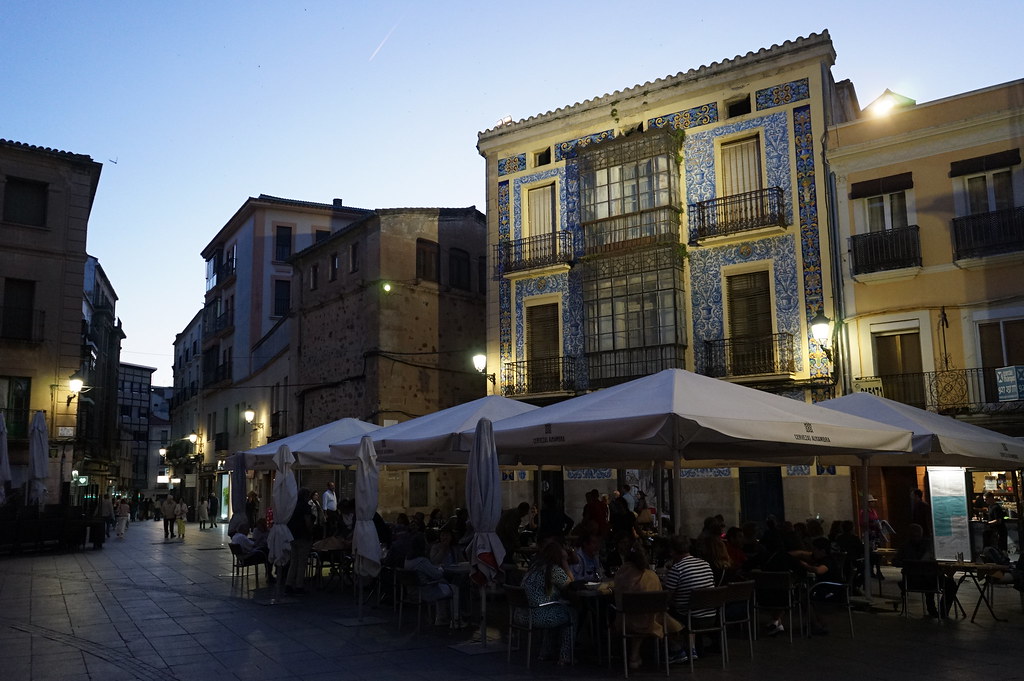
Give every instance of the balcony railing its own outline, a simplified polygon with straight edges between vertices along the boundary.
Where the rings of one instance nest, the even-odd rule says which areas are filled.
[[[553,357],[549,358],[505,363],[505,370],[502,382],[502,395],[507,396],[519,396],[558,392],[575,392],[578,386],[577,377],[578,357]]]
[[[915,224],[907,227],[855,235],[850,239],[853,275],[915,267],[920,267],[922,263],[920,245],[919,227]]]
[[[35,342],[43,341],[44,323],[44,311],[27,308],[8,306],[0,306],[0,338],[10,340],[21,340]]]
[[[494,246],[495,260],[498,274],[525,270],[554,264],[571,262],[573,255],[572,233],[565,231],[554,232],[510,241],[504,241]]]
[[[1024,207],[1014,208],[955,218],[953,224],[955,259],[963,259],[1002,254],[1024,250]]]
[[[0,410],[4,416],[8,438],[13,440],[18,439],[27,439],[29,430],[31,410],[27,409],[21,409],[5,408]]]
[[[207,388],[215,384],[228,379],[230,376],[229,370],[230,368],[228,364],[224,363],[203,371],[203,387]]]
[[[883,375],[875,377],[865,377],[857,380],[876,379],[881,381],[883,397],[916,407],[946,414],[969,413],[1024,412],[1024,401],[1000,402],[996,377],[996,369],[991,367],[927,372]]]
[[[589,388],[603,388],[671,368],[685,368],[685,346],[673,344],[587,353]]]
[[[788,223],[783,191],[779,186],[700,202],[690,206],[690,221],[691,237],[698,240],[729,235],[771,226],[785,227]]]
[[[599,254],[613,250],[619,250],[649,247],[656,244],[679,242],[679,210],[672,207],[661,207],[584,223],[585,241],[585,250],[587,255]]]
[[[715,378],[789,374],[795,372],[794,349],[794,336],[788,333],[779,333],[763,336],[730,338],[704,341],[705,374]]]
[[[203,338],[208,338],[217,334],[233,326],[233,315],[231,311],[227,311],[215,316],[211,314],[204,316]]]

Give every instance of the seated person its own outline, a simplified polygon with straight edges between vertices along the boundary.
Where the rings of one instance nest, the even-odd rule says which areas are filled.
[[[902,567],[906,561],[934,561],[934,556],[930,542],[924,538],[923,527],[913,522],[909,527],[908,537],[897,551],[896,557],[893,562],[894,566]],[[948,617],[949,610],[952,606],[956,596],[958,585],[951,575],[947,574],[942,578],[943,600],[944,604],[942,618]],[[939,617],[934,600],[934,595],[929,592],[926,596],[926,608],[930,617]],[[912,582],[908,585],[913,589],[931,587],[927,584],[916,584]],[[908,587],[902,575],[899,585],[901,593]]]
[[[435,621],[436,626],[450,625],[455,628],[461,627],[459,600],[459,591],[445,580],[442,568],[430,562],[426,555],[426,540],[421,532],[417,532],[409,548],[409,553],[404,562],[405,569],[414,571],[417,575],[419,584],[419,596],[425,602],[438,604]]]
[[[1000,538],[998,531],[994,529],[986,529],[983,534],[984,547],[979,555],[980,562],[1002,566],[1003,570],[995,571],[988,574],[987,579],[995,583],[1014,584],[1019,590],[1024,582],[1024,574],[1020,570],[1020,559],[1016,567],[1012,565],[1008,553],[1000,548],[999,544]]]
[[[460,554],[454,543],[454,538],[450,530],[444,529],[440,529],[438,541],[430,545],[429,550],[429,557],[432,564],[442,567],[446,567],[460,563]]]
[[[660,591],[662,587],[659,578],[651,568],[645,551],[639,539],[634,539],[627,550],[624,563],[616,573],[614,581],[614,590],[617,606],[621,608],[623,592]],[[679,633],[683,628],[680,622],[667,613],[643,613],[626,616],[620,612],[616,616],[614,627],[615,632],[621,632],[625,623],[626,632],[661,637],[664,631],[670,635]],[[640,652],[644,638],[631,638],[628,664],[630,669],[639,669],[643,663]],[[673,656],[672,661],[680,662],[689,660],[684,647],[682,651]]]
[[[811,540],[811,555],[806,565],[809,573],[813,575],[815,584],[811,588],[809,593],[811,601],[841,603],[845,604],[846,588],[843,582],[842,567],[839,563],[838,557],[830,552],[831,542],[824,535],[820,535]],[[819,609],[812,606],[810,610],[811,624],[811,635],[826,635],[828,631]]]
[[[573,580],[568,563],[568,555],[559,541],[549,540],[541,545],[537,555],[522,580],[521,584],[532,611],[533,627],[544,630],[541,658],[551,659],[556,640],[548,633],[553,630],[560,630],[558,665],[563,666],[571,664],[573,643],[572,632],[574,628],[576,612],[562,600],[562,593]],[[530,613],[524,613],[521,609],[516,613],[517,623],[524,626]]]
[[[668,569],[662,581],[664,588],[672,593],[669,610],[678,621],[685,621],[691,594],[695,589],[714,587],[714,576],[710,565],[707,561],[690,554],[690,538],[677,534],[670,538],[670,561]],[[701,611],[694,613],[694,617],[709,617],[715,615],[713,611]]]
[[[574,551],[575,561],[570,561],[570,567],[574,580],[589,581],[602,581],[602,572],[600,558],[600,550],[602,542],[600,535],[591,534],[580,538],[580,546]]]
[[[242,554],[244,560],[253,564],[261,562],[264,564],[266,577],[269,583],[273,583],[277,580],[271,575],[271,565],[268,559],[268,550],[266,544],[258,545],[254,540],[249,538],[249,528],[247,520],[239,523],[236,533],[231,538],[231,543],[238,546],[241,550]],[[262,522],[264,530],[266,527],[266,520],[260,519],[258,523]]]

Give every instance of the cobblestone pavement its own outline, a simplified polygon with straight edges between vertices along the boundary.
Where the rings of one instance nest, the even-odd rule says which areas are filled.
[[[494,640],[483,654],[465,654],[457,645],[479,651],[471,630],[453,631],[425,626],[416,634],[410,614],[400,632],[391,605],[367,608],[364,615],[382,620],[379,624],[347,625],[358,611],[350,588],[310,589],[309,594],[275,602],[263,579],[232,582],[224,525],[205,532],[190,524],[184,541],[164,541],[160,522],[133,522],[124,540],[109,540],[103,549],[64,553],[43,552],[0,557],[0,679],[15,681],[83,681],[87,679],[183,681],[250,679],[365,679],[369,681],[513,680],[529,678],[622,678],[621,661],[610,668],[582,648],[576,666],[565,669],[537,660],[528,671],[520,652],[507,664],[504,643]],[[751,661],[746,641],[733,631],[728,666],[723,670],[718,654],[710,653],[696,662],[695,679],[794,679],[1003,680],[1024,678],[1020,656],[1024,635],[1024,618],[1016,590],[998,588],[995,612],[1009,621],[996,623],[983,607],[974,624],[967,620],[942,622],[921,617],[921,602],[913,601],[911,618],[904,618],[876,599],[875,611],[853,613],[856,638],[852,638],[844,612],[830,615],[830,635],[811,638],[760,638]],[[497,602],[490,607],[489,625],[496,636],[504,627],[504,611]],[[970,616],[978,593],[969,581],[962,586],[960,596]],[[657,678],[664,675],[652,667],[632,673],[631,678]],[[897,574],[889,568],[884,594],[895,595]],[[690,675],[688,665],[671,668],[673,677]]]

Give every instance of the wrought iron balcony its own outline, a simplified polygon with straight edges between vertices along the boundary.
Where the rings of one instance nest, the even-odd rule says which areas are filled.
[[[850,238],[853,274],[856,275],[914,267],[920,267],[922,263],[920,245],[919,227],[915,224],[904,228],[887,230],[855,235]]]
[[[565,230],[552,233],[501,242],[494,246],[494,251],[497,275],[556,264],[570,262],[573,257],[573,245],[572,234]]]
[[[865,377],[856,380],[876,379],[881,381],[881,396],[905,404],[946,414],[971,413],[1024,412],[1024,401],[1000,402],[995,368],[956,369],[941,371],[883,375],[874,377]]]
[[[685,368],[685,345],[670,344],[587,353],[589,388],[603,388],[648,375],[670,368]]]
[[[211,309],[208,314],[204,315],[203,335],[204,339],[208,339],[220,333],[233,327],[233,315],[231,311],[224,312],[219,315],[214,316]]]
[[[0,306],[0,339],[39,342],[43,341],[45,310],[8,306]]]
[[[1024,207],[1008,209],[960,217],[953,220],[955,260],[995,255],[1024,250]]]
[[[699,240],[714,237],[718,237],[773,226],[785,227],[788,223],[783,191],[779,186],[703,201],[690,205],[690,223],[691,239]]]
[[[790,374],[795,371],[794,348],[794,336],[788,333],[779,333],[763,336],[729,338],[704,341],[705,361],[705,374],[715,378]]]
[[[214,385],[230,378],[230,368],[228,364],[224,363],[203,371],[203,387],[208,388]]]
[[[622,250],[642,248],[665,243],[677,244],[679,240],[679,212],[677,208],[667,206],[588,222],[584,224],[586,254],[590,255]]]
[[[579,357],[553,357],[541,359],[505,363],[502,381],[502,394],[507,397],[562,392],[575,392],[578,386],[577,373]]]

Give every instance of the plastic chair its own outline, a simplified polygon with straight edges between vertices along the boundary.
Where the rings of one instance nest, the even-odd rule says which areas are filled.
[[[251,567],[256,567],[255,573],[257,588],[259,585],[259,567],[265,563],[265,558],[260,554],[254,554],[246,556],[239,545],[234,543],[229,543],[228,546],[232,556],[233,561],[232,584],[234,584],[236,578],[243,578],[248,579],[249,571]]]
[[[659,658],[663,658],[667,676],[670,672],[670,667],[667,629],[665,625],[671,596],[670,592],[662,590],[660,591],[645,591],[625,592],[616,598],[618,611],[622,614],[620,631],[615,632],[621,639],[625,679],[629,677],[629,659],[627,641],[632,638],[659,638],[659,644],[656,648],[659,652]],[[631,615],[656,615],[662,613],[660,635],[647,632],[633,632],[628,630],[627,621]],[[609,667],[611,663],[611,646],[612,628],[608,628]]]
[[[726,665],[727,649],[725,630],[724,606],[727,598],[728,586],[697,589],[691,592],[686,612],[686,626],[689,642],[689,651],[694,650],[697,634],[718,632],[722,663],[723,669]],[[694,660],[692,653],[689,657],[690,668],[692,673]],[[714,615],[702,615],[697,613],[713,610]]]
[[[909,617],[909,593],[921,593],[922,607],[928,595],[937,596],[937,606],[939,613],[943,611],[943,600],[942,573],[934,560],[905,560],[902,565],[902,610],[904,617]]]
[[[558,625],[554,627],[544,627],[535,623],[533,617],[534,612],[543,606],[532,607],[530,604],[525,591],[522,587],[507,585],[503,587],[506,598],[509,615],[509,626],[507,650],[507,662],[511,662],[513,638],[513,632],[516,632],[515,638],[518,646],[521,634],[525,632],[527,636],[527,668],[530,668],[532,657],[532,637],[534,630],[547,629],[559,629],[565,626],[569,626],[571,635],[575,641],[575,634],[571,622],[567,625]],[[517,622],[517,613],[522,613],[522,618],[526,623]]]
[[[832,582],[828,581],[813,584],[808,591],[808,601],[811,608],[820,608],[832,606],[845,608],[847,612],[851,634],[851,638],[855,638],[854,626],[852,613],[851,590],[849,583]]]
[[[401,568],[395,570],[394,575],[398,591],[397,603],[398,607],[398,626],[401,631],[405,605],[413,605],[417,606],[416,632],[420,632],[423,605],[427,605],[429,615],[429,603],[423,600],[420,594],[420,585],[418,575],[414,570]]]
[[[754,571],[755,593],[754,607],[755,613],[761,610],[778,611],[785,611],[788,616],[790,642],[793,642],[793,611],[797,610],[801,629],[803,629],[802,607],[799,599],[795,597],[795,587],[791,572],[772,572]],[[755,640],[757,635],[755,627]]]
[[[727,630],[730,624],[745,625],[747,630],[751,659],[754,657],[753,638],[753,602],[755,583],[752,579],[747,581],[737,582],[726,585],[725,604],[723,612],[724,623]],[[729,653],[727,644],[726,649],[727,660]],[[729,637],[725,637],[726,645]]]

